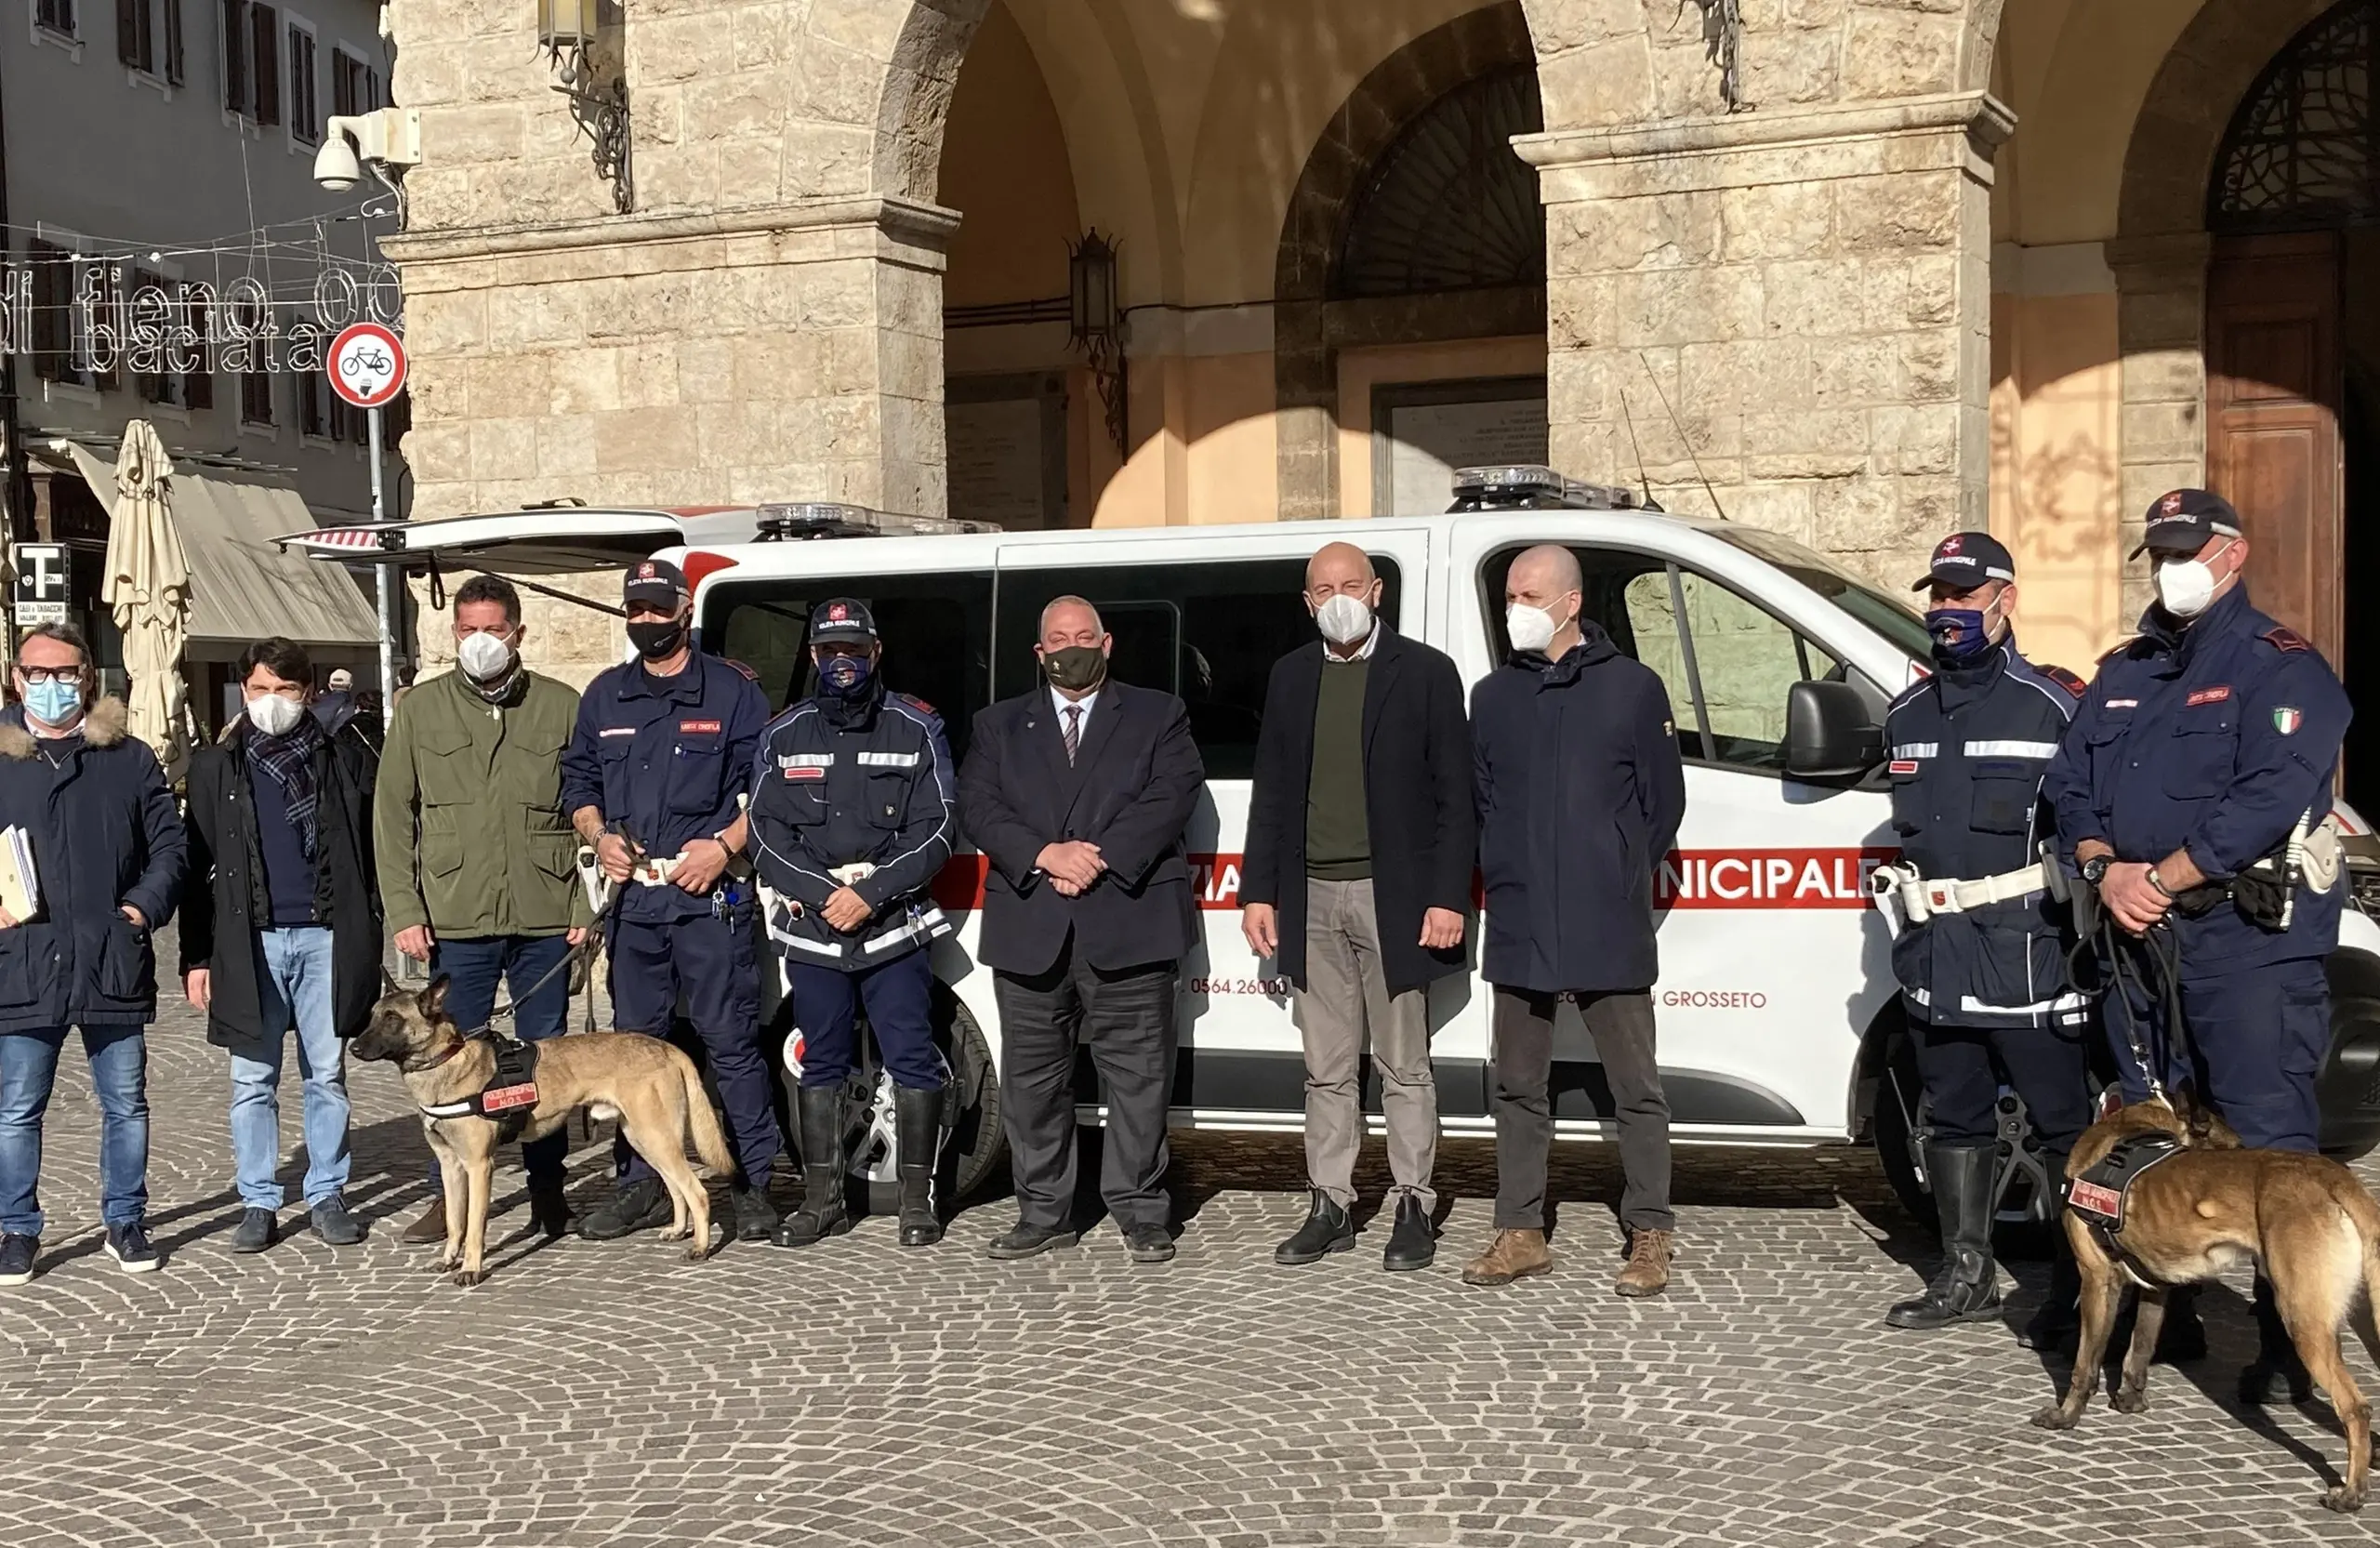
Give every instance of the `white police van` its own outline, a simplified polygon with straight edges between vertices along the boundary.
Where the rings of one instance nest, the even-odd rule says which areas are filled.
[[[1924,1216],[1923,1105],[1888,968],[1886,923],[1868,903],[1868,873],[1894,856],[1879,748],[1882,713],[1927,654],[1923,624],[1907,604],[1792,540],[1752,527],[1635,509],[1628,492],[1575,485],[1543,470],[1500,469],[1462,474],[1455,514],[1178,528],[1018,532],[816,506],[605,511],[572,506],[303,535],[290,540],[330,558],[535,576],[668,557],[694,581],[702,645],[754,668],[774,706],[805,691],[809,610],[838,594],[866,602],[886,642],[885,681],[938,708],[963,760],[972,718],[988,704],[1039,685],[1031,646],[1043,603],[1070,591],[1095,602],[1115,639],[1113,675],[1184,699],[1210,782],[1187,837],[1205,927],[1203,946],[1184,965],[1175,1121],[1197,1127],[1292,1130],[1302,1123],[1303,1065],[1285,982],[1244,943],[1237,920],[1238,870],[1263,691],[1273,661],[1314,634],[1302,598],[1303,562],[1324,541],[1359,541],[1386,582],[1381,613],[1395,627],[1446,652],[1473,681],[1501,661],[1504,572],[1523,548],[1561,542],[1580,560],[1585,612],[1667,683],[1686,765],[1687,814],[1659,878],[1660,979],[1655,989],[1663,1078],[1678,1141],[1803,1146],[1871,1136],[1898,1190]],[[959,855],[936,890],[961,927],[932,948],[958,1089],[945,1182],[954,1198],[983,1179],[998,1158],[999,1020],[989,972],[973,959],[982,863]],[[2323,1076],[2328,1142],[2360,1150],[2380,1140],[2380,926],[2350,908],[2334,964],[2335,1043]],[[1431,1001],[1441,1115],[1448,1133],[1491,1133],[1488,989],[1475,972],[1441,981]],[[1557,1131],[1574,1140],[1611,1136],[1611,1099],[1573,1012],[1555,1070]],[[854,1179],[888,1192],[893,1176],[889,1084],[874,1071],[854,1079]],[[2048,1192],[2014,1093],[2004,1096],[2004,1217],[2038,1215]],[[1086,1114],[1096,1112],[1097,1084],[1084,1061],[1079,1088]],[[2377,850],[2358,888],[2380,881]]]

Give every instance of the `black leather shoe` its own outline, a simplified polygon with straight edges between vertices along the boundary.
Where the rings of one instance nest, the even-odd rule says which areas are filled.
[[[562,1182],[558,1179],[534,1180],[528,1184],[532,1228],[548,1239],[556,1239],[569,1233],[571,1223],[571,1212],[567,1203]]]
[[[1383,1268],[1388,1272],[1413,1271],[1429,1267],[1435,1259],[1435,1236],[1429,1213],[1416,1195],[1399,1195],[1393,1230],[1383,1254]]]
[[[1286,1265],[1303,1265],[1318,1262],[1332,1253],[1352,1250],[1355,1240],[1355,1230],[1350,1212],[1319,1188],[1311,1192],[1310,1213],[1300,1228],[1275,1250],[1276,1264]]]
[[[737,1240],[751,1242],[772,1240],[782,1220],[780,1212],[762,1188],[736,1188],[733,1195]]]
[[[2258,1332],[2259,1345],[2255,1359],[2242,1370],[2238,1386],[2241,1402],[2261,1407],[2270,1401],[2277,1387],[2284,1390],[2290,1404],[2309,1403],[2313,1390],[2311,1378],[2278,1311],[2270,1281],[2261,1272],[2255,1277],[2252,1307]]]
[[[1132,1263],[1148,1264],[1170,1262],[1176,1256],[1176,1248],[1171,1234],[1164,1225],[1144,1224],[1125,1228],[1122,1233]]]
[[[1079,1239],[1079,1233],[1070,1229],[1036,1225],[1021,1222],[1013,1229],[993,1239],[986,1247],[986,1256],[998,1261],[1011,1261],[1029,1258],[1052,1250],[1076,1246]]]
[[[578,1226],[581,1237],[591,1240],[609,1240],[669,1224],[675,1211],[667,1187],[658,1176],[619,1183],[612,1198],[588,1213]]]
[[[242,1254],[261,1252],[274,1245],[278,1238],[276,1212],[271,1210],[253,1206],[245,1209],[229,1244],[230,1251]]]

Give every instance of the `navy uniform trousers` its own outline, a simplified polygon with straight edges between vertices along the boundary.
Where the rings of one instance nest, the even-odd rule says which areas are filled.
[[[748,1188],[766,1189],[782,1142],[774,1109],[771,1078],[759,1041],[758,972],[751,909],[743,906],[724,920],[708,913],[671,921],[615,920],[610,928],[611,987],[615,1028],[668,1038],[681,996],[703,1047],[707,1072],[726,1112],[728,1130]],[[621,1179],[637,1180],[654,1175],[649,1164],[621,1139],[615,1141],[615,1168]]]

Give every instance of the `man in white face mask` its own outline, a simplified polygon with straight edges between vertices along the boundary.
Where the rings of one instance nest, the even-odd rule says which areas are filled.
[[[1432,1171],[1439,1129],[1429,1047],[1426,985],[1461,968],[1475,841],[1461,680],[1449,657],[1397,634],[1379,615],[1386,587],[1370,556],[1353,543],[1332,542],[1308,563],[1303,599],[1322,638],[1280,658],[1271,674],[1256,759],[1241,887],[1244,937],[1258,959],[1272,959],[1293,987],[1307,1070],[1305,1143],[1312,1198],[1308,1221],[1276,1250],[1277,1263],[1303,1265],[1355,1245],[1353,1169],[1365,1130],[1358,1096],[1366,1033],[1381,1078],[1392,1173],[1393,1227],[1382,1256],[1388,1271],[1421,1269],[1434,1260]]]
[[[2177,962],[2182,1027],[2169,1025],[2162,995],[2109,992],[2105,1007],[2127,1100],[2146,1100],[2155,1086],[2193,1088],[2253,1147],[2315,1152],[2322,1126],[2316,1082],[2331,1043],[2326,959],[2336,944],[2345,881],[2304,859],[2327,846],[2326,818],[2350,705],[2332,668],[2306,639],[2253,607],[2243,580],[2251,549],[2236,509],[2215,493],[2182,488],[2150,505],[2141,551],[2153,555],[2158,602],[2144,614],[2140,633],[2106,655],[2052,762],[2044,788],[2056,808],[2060,846],[2122,933],[2113,945],[2134,966],[2128,983],[2161,984],[2160,959]],[[2242,1387],[2252,1401],[2278,1376],[2302,1390],[2307,1377],[2262,1278],[2254,1301],[2262,1349]],[[2170,1303],[2164,1329],[2170,1343],[2177,1321]],[[2188,1317],[2189,1345],[2204,1346]]]

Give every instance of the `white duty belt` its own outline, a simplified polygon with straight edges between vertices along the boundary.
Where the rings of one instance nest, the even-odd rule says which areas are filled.
[[[2067,894],[2066,877],[2055,857],[2045,854],[2043,860],[2018,869],[1977,879],[1925,879],[1911,866],[1880,866],[1871,875],[1870,885],[1874,903],[1896,931],[1924,923],[1935,915],[1963,913],[2046,892],[2061,901]]]

